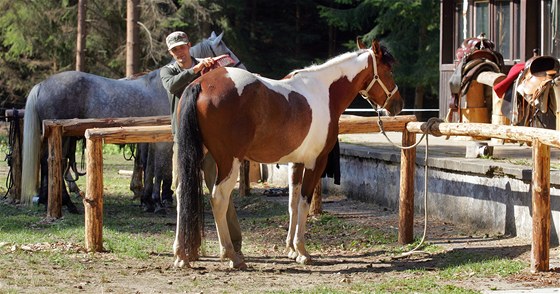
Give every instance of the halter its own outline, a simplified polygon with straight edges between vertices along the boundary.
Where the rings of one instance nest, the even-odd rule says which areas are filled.
[[[217,55],[213,49],[211,45],[206,44],[209,48],[212,53],[213,57],[217,57]],[[238,59],[238,62],[233,65],[233,67],[238,67],[240,66],[242,62]],[[231,58],[231,51],[225,54],[229,55]]]
[[[373,78],[366,89],[364,90],[359,91],[360,95],[365,99],[371,104],[370,100],[367,98],[370,98],[369,91],[376,82],[378,82],[384,91],[386,95],[386,100],[384,104],[381,108],[385,108],[385,107],[389,101],[394,95],[398,90],[398,87],[395,83],[395,88],[391,91],[389,91],[382,80],[380,79],[378,74],[376,58],[374,54],[372,49],[368,49],[368,50],[372,57],[373,61]]]

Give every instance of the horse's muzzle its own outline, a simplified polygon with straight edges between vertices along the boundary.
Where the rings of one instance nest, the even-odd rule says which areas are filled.
[[[402,110],[404,106],[404,102],[398,91],[393,95],[394,96],[389,97],[385,104],[383,108],[386,110],[388,115],[393,116],[399,114]]]

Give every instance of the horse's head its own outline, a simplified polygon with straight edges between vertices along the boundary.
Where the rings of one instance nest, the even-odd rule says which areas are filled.
[[[224,54],[226,54],[230,56],[236,63],[234,66],[239,68],[246,69],[245,65],[241,62],[237,56],[229,49],[223,41],[222,38],[224,33],[223,32],[217,36],[213,31],[210,36],[207,40],[208,41],[210,46],[217,56]]]
[[[376,104],[390,113],[390,115],[396,115],[402,110],[404,103],[392,75],[392,65],[395,61],[392,55],[387,51],[385,47],[381,46],[377,40],[373,40],[371,48],[367,48],[359,38],[356,43],[360,49],[366,49],[371,51],[372,61],[369,67],[371,70],[371,79],[368,78],[365,82],[370,81],[366,88],[360,91],[360,94],[371,102]]]

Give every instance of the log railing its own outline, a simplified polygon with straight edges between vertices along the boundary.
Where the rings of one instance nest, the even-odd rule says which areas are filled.
[[[85,235],[86,249],[89,251],[102,251],[103,197],[103,166],[102,143],[141,143],[158,142],[171,140],[171,130],[169,125],[165,126],[135,127],[120,127],[89,129],[85,131],[87,151],[86,195],[84,200],[85,218]],[[376,117],[343,116],[339,122],[340,133],[366,133],[379,131]],[[405,127],[407,122],[416,120],[415,116],[409,114],[408,116],[390,117],[384,118],[384,124],[386,129],[394,131],[400,131]]]
[[[550,197],[550,146],[560,148],[560,131],[539,128],[510,126],[476,123],[435,123],[430,125],[420,122],[409,122],[403,132],[403,139],[406,133],[421,133],[428,132],[435,135],[485,137],[528,142],[532,143],[533,174],[532,179],[532,239],[531,262],[531,272],[549,271],[550,232],[551,224]],[[402,190],[403,182],[401,177],[401,199],[412,203],[407,203],[405,209],[410,210],[412,215],[414,204],[412,191]],[[399,225],[399,241],[412,242],[412,230],[402,229]],[[414,173],[414,161],[409,162],[403,159],[401,163],[401,175],[405,169],[407,173]],[[412,226],[412,218],[407,214],[404,220],[401,212],[401,223],[408,228]],[[404,209],[401,203],[400,210]]]
[[[416,134],[427,132],[433,135],[485,137],[532,142],[534,168],[532,181],[533,225],[531,268],[533,272],[549,270],[550,226],[550,146],[560,148],[560,132],[552,130],[524,127],[518,127],[477,123],[436,123],[429,125],[422,122],[415,122],[414,116],[382,117],[384,130],[402,132],[402,145],[407,146],[416,143]],[[89,129],[85,132],[87,143],[87,158],[88,162],[86,196],[84,200],[86,219],[85,227],[86,248],[90,251],[102,251],[103,178],[102,143],[133,143],[171,140],[170,127],[166,126],[136,127],[128,127]],[[414,193],[414,177],[416,157],[416,149],[401,150],[401,172],[399,215],[399,234],[398,239],[401,244],[411,243],[413,239]],[[343,116],[339,123],[340,134],[380,132],[376,117],[361,117]],[[61,134],[66,135],[64,129],[69,127],[63,127]]]
[[[154,116],[152,117],[107,118],[99,119],[75,119],[53,120],[43,120],[43,127],[44,130],[43,139],[48,141],[48,175],[49,179],[47,213],[47,217],[54,218],[58,218],[62,217],[62,172],[61,159],[63,158],[62,149],[62,136],[84,136],[85,130],[93,128],[99,128],[123,126],[139,126],[170,125],[170,116]]]

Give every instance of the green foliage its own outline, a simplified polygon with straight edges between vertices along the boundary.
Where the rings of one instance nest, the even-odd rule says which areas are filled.
[[[151,1],[141,0],[140,5],[140,27],[139,40],[141,72],[156,69],[171,60],[165,45],[165,36],[176,29],[186,31],[195,43],[208,36],[211,31],[225,32],[224,40],[252,72],[273,78],[282,78],[294,69],[322,62],[328,58],[349,50],[355,50],[355,36],[366,36],[366,41],[377,38],[387,45],[399,63],[395,67],[396,79],[403,93],[420,85],[433,94],[437,91],[439,40],[439,2],[426,0],[383,1],[379,0],[336,0],[320,1],[308,0],[286,1],[226,0],[163,0]],[[23,107],[26,95],[33,85],[58,72],[75,68],[75,57],[77,13],[77,0],[48,0],[22,1],[0,0],[0,7],[4,11],[0,18],[0,99],[0,107]],[[126,0],[88,0],[87,11],[86,72],[118,79],[125,74],[126,16]]]

